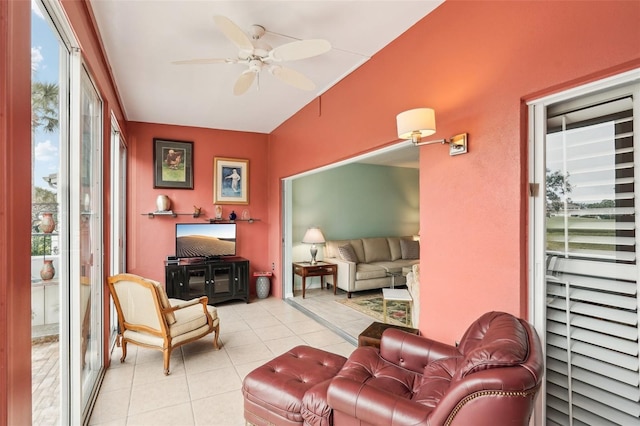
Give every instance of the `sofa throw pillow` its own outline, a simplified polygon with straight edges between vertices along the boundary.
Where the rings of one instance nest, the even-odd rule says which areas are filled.
[[[357,263],[358,261],[355,251],[351,245],[352,244],[347,244],[343,245],[338,247],[338,248],[341,259],[347,261]]]
[[[408,260],[411,259],[419,259],[420,253],[419,241],[407,240],[404,239],[400,241],[400,244],[402,259]]]

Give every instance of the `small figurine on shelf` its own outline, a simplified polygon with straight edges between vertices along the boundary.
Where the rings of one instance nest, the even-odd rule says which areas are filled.
[[[198,218],[200,216],[202,209],[202,207],[198,207],[194,205],[194,209],[193,216],[194,218]]]
[[[237,217],[237,216],[234,210],[232,210],[231,214],[230,212],[229,218],[231,221],[235,221]]]
[[[218,205],[216,205],[215,208],[215,219],[219,220],[222,219],[223,210],[222,212],[222,206]]]

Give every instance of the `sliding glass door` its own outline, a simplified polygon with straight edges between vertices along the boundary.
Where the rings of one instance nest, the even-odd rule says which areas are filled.
[[[535,286],[534,305],[538,327],[545,330],[546,368],[543,423],[551,425],[607,424],[638,424],[640,405],[639,273],[637,247],[638,216],[636,212],[640,193],[635,177],[639,163],[635,134],[639,122],[640,74],[623,83],[615,81],[567,98],[538,103],[531,109],[535,122],[535,178],[543,190],[533,200]]]
[[[103,106],[98,92],[83,64],[79,46],[60,3],[52,0],[32,2],[32,54],[33,156],[34,208],[46,201],[54,215],[56,225],[52,232],[38,225],[45,220],[41,211],[34,219],[34,233],[32,237],[32,328],[39,321],[51,321],[56,324],[55,333],[44,342],[50,345],[57,337],[56,350],[48,352],[46,367],[56,375],[42,376],[35,370],[40,365],[34,357],[33,367],[33,424],[83,424],[87,416],[103,370],[103,299],[103,188],[102,184]],[[55,262],[53,277],[39,273],[39,267],[46,260]],[[39,304],[43,304],[44,320],[39,317]]]

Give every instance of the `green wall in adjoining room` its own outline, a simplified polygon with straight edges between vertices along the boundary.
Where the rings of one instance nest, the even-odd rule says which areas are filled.
[[[295,179],[292,184],[293,205],[292,212],[294,259],[308,260],[308,248],[300,243],[308,226],[319,226],[327,240],[356,238],[363,237],[416,235],[419,231],[419,169],[362,164],[352,164]],[[318,258],[321,260],[323,252],[319,250]]]

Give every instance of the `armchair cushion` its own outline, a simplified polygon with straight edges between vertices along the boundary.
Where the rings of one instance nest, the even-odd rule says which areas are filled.
[[[174,338],[181,335],[200,328],[200,327],[207,326],[208,322],[206,315],[202,315],[205,309],[201,303],[184,307],[176,310],[175,313],[176,322],[169,327],[169,334]],[[212,307],[216,315],[213,319],[217,318],[217,312],[214,307]]]
[[[157,291],[160,303],[163,310],[171,307],[171,304],[165,290],[158,281],[148,280],[153,284]],[[176,317],[172,310],[169,312],[165,313],[165,317],[168,325],[173,325],[176,321]]]

